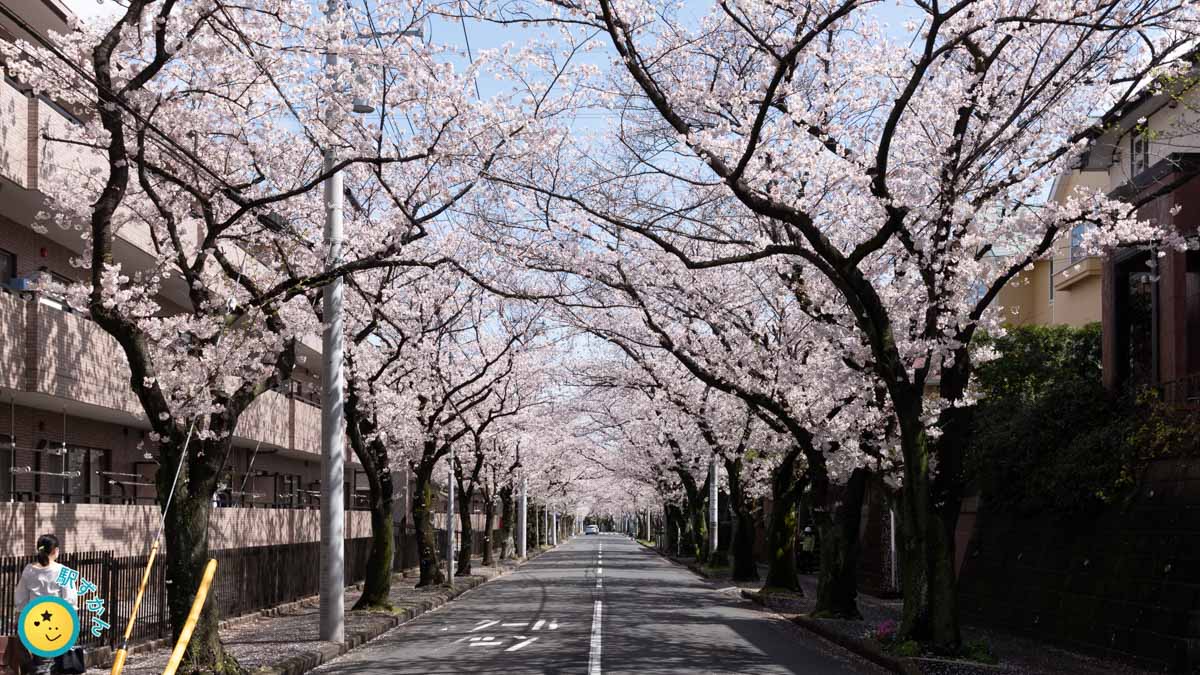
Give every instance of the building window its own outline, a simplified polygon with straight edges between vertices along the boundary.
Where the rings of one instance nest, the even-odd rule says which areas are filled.
[[[108,450],[67,445],[64,452],[61,442],[42,440],[35,454],[35,491],[39,500],[60,501],[75,503],[102,503],[108,495],[108,485],[101,472],[107,471]]]
[[[77,447],[68,447],[68,472],[79,472],[79,477],[67,480],[68,501],[75,503],[102,503],[108,492],[108,484],[100,473],[108,470],[107,461],[107,451],[93,448]]]
[[[1145,132],[1144,131],[1131,134],[1131,174],[1135,177],[1144,171],[1149,168],[1149,149],[1150,141]]]
[[[16,278],[17,270],[17,259],[15,254],[4,249],[0,249],[0,285],[8,285],[12,280]]]
[[[1049,276],[1048,291],[1049,297],[1048,299],[1050,304],[1054,304],[1055,285],[1054,278],[1055,272],[1054,259],[1052,255],[1049,260]]]
[[[1080,224],[1073,227],[1070,238],[1070,264],[1073,264],[1088,257],[1083,244],[1085,234],[1090,231],[1095,226],[1092,224]]]

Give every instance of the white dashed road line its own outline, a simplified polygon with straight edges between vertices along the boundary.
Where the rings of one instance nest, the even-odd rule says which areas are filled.
[[[602,615],[602,601],[596,600],[594,604],[594,611],[590,645],[589,666],[588,675],[601,675],[601,661],[602,641],[601,637]]]

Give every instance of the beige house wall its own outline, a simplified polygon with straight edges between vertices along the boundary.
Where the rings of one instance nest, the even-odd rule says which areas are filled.
[[[1002,313],[1005,323],[1012,326],[1028,325],[1049,323],[1052,319],[1052,308],[1049,301],[1049,261],[1037,261],[1033,266],[1019,274],[1001,290],[996,302],[1002,309]]]
[[[1102,297],[1101,293],[1102,279],[1098,274],[1076,283],[1067,290],[1056,291],[1051,324],[1064,325],[1079,327],[1101,321]]]

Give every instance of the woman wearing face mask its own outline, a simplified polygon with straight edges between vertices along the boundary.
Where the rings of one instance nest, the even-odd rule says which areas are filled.
[[[59,572],[63,566],[56,562],[60,552],[58,538],[52,534],[44,534],[37,539],[35,562],[26,565],[22,573],[14,594],[16,611],[19,614],[29,602],[37,598],[48,596],[60,597],[74,607],[77,606],[77,590],[72,586],[63,586],[58,583]],[[55,660],[32,655],[32,666],[37,675],[50,675]]]

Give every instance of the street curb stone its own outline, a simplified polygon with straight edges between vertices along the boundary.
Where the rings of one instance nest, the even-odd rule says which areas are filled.
[[[902,675],[921,675],[921,669],[909,659],[894,657],[885,653],[863,640],[850,637],[824,626],[820,622],[805,615],[795,615],[790,617],[791,621],[812,633],[844,648],[885,668]]]
[[[885,653],[864,640],[851,637],[823,625],[820,621],[803,614],[786,616],[793,623],[814,634],[880,666],[901,675],[921,675],[921,669],[909,659],[895,657]],[[742,589],[741,596],[761,606],[769,608],[760,594]]]
[[[864,641],[851,638],[823,626],[817,621],[803,615],[791,615],[784,618],[818,636],[854,654],[900,675],[922,675],[921,670],[911,661],[890,656],[873,647]],[[704,572],[698,564],[680,562],[649,547],[645,547],[677,566],[684,567],[703,579],[710,580],[714,578]],[[741,589],[740,596],[766,609],[770,609],[765,603],[759,594]]]
[[[320,644],[315,653],[308,653],[291,657],[273,666],[260,668],[253,671],[254,675],[302,675],[350,651],[371,641],[389,631],[435,609],[442,607],[462,595],[484,584],[508,574],[552,548],[529,553],[526,559],[509,570],[505,570],[488,579],[474,578],[457,582],[454,590],[449,593],[441,593],[435,598],[422,601],[416,606],[406,608],[402,613],[389,616],[385,622],[367,629],[348,634],[342,644]],[[265,611],[279,612],[282,607]],[[385,612],[371,612],[383,616]]]
[[[440,591],[434,598],[421,600],[394,613],[375,611],[368,612],[385,620],[365,629],[347,633],[343,644],[317,643],[310,652],[293,656],[271,666],[257,668],[251,671],[255,675],[302,675],[422,615],[447,604],[462,595],[482,585],[519,569],[525,564],[555,547],[538,550],[531,550],[525,560],[486,579],[478,577],[456,580],[453,592]],[[233,627],[259,619],[272,618],[318,601],[318,595],[219,621],[218,628]],[[89,667],[110,667],[112,659],[112,650],[106,647],[87,651],[87,663]],[[129,655],[149,652],[170,646],[170,639],[165,638],[129,646]],[[393,576],[404,580],[408,576],[400,572]],[[347,590],[353,590],[361,584],[347,586]]]

